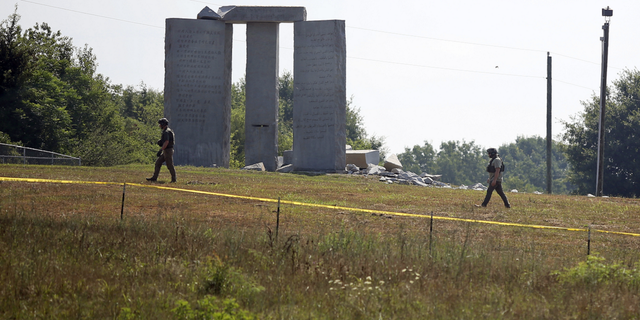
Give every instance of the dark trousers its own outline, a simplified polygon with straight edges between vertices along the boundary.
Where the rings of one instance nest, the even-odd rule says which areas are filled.
[[[502,199],[504,203],[505,207],[509,208],[511,207],[507,197],[506,196],[503,190],[501,182],[496,182],[495,186],[489,185],[486,196],[482,204],[483,208],[487,206],[491,198],[493,191],[495,190]]]
[[[171,175],[172,179],[172,181],[176,181],[176,174],[175,169],[173,163],[173,148],[168,148],[163,151],[161,155],[157,160],[155,164],[155,168],[154,172],[153,179],[157,179],[158,176],[163,163],[166,162],[166,165]]]

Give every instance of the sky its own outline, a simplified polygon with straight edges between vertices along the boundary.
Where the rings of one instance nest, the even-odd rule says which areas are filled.
[[[609,51],[607,82],[610,86],[624,69],[636,69],[640,59],[640,0],[536,0],[481,1],[473,0],[430,1],[421,0],[369,1],[342,0],[252,1],[225,3],[196,0],[14,0],[0,3],[0,16],[3,20],[13,13],[17,3],[21,26],[25,29],[44,22],[72,39],[76,47],[90,46],[97,58],[98,71],[116,84],[138,86],[142,83],[157,90],[164,90],[164,27],[166,18],[195,18],[204,7],[215,9],[228,5],[271,6],[305,6],[308,20],[345,20],[347,51],[347,96],[359,110],[369,136],[383,137],[388,153],[402,153],[406,149],[427,142],[437,149],[443,141],[466,141],[487,148],[515,142],[518,137],[546,136],[547,102],[547,55],[552,56],[552,133],[554,140],[561,140],[562,124],[584,110],[582,103],[600,92],[603,26],[602,8],[611,7]],[[233,83],[244,77],[246,65],[246,28],[235,24],[233,48]],[[280,73],[293,72],[293,24],[280,25]]]

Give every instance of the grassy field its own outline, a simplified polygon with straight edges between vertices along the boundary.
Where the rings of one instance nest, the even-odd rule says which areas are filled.
[[[640,237],[599,232],[595,230],[640,233],[640,200],[634,199],[522,194],[508,194],[513,208],[505,209],[496,195],[487,209],[472,206],[481,202],[485,192],[383,184],[374,177],[339,175],[309,175],[178,167],[178,184],[168,184],[168,174],[163,167],[159,183],[147,183],[144,178],[151,175],[152,166],[130,166],[110,168],[0,165],[0,177],[8,177],[129,183],[356,208],[425,215],[418,217],[366,213],[354,210],[282,204],[276,231],[278,203],[128,185],[121,220],[122,185],[0,182],[0,319],[433,319],[640,319]],[[591,225],[591,256],[587,256],[587,232],[493,225],[484,223],[436,219],[430,224],[430,216],[584,229]]]

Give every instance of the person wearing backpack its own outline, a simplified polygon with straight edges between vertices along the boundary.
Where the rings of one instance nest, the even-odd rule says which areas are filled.
[[[491,159],[487,167],[487,171],[489,174],[489,178],[487,181],[489,185],[487,191],[486,196],[483,202],[480,206],[485,207],[487,206],[491,198],[492,194],[494,190],[496,191],[503,201],[506,208],[511,208],[509,201],[504,192],[502,186],[504,167],[503,162],[495,148],[489,148],[487,151],[489,158]]]
[[[155,165],[154,175],[150,178],[146,178],[146,180],[152,182],[156,182],[161,168],[163,163],[165,163],[171,175],[171,183],[176,183],[176,174],[175,169],[173,163],[173,159],[175,139],[175,134],[172,129],[168,128],[169,122],[166,118],[163,118],[158,121],[159,126],[162,130],[161,139],[156,143],[162,148],[156,153],[157,159]]]

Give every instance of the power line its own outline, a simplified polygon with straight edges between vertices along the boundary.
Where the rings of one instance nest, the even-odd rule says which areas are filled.
[[[531,49],[487,44],[444,39],[408,34],[385,31],[351,26],[347,26],[347,28],[363,30],[367,31],[394,35],[417,38],[470,45],[490,47],[505,49],[536,52],[548,52],[544,50]],[[411,64],[355,57],[347,57],[353,59],[392,64],[412,66],[454,71],[480,73],[507,76],[539,78],[537,76],[506,74],[490,72],[477,71],[451,68]],[[123,22],[155,28],[164,29],[164,26],[158,26],[117,18],[101,15],[50,5],[28,0],[22,0],[20,1],[71,12],[108,19]],[[594,62],[553,52],[553,54],[595,65],[599,65],[599,63]],[[212,3],[196,0],[190,0],[194,2],[216,5]],[[564,83],[580,87],[587,88],[582,86],[560,81]],[[246,42],[246,40],[233,40],[237,42]],[[292,48],[284,47],[280,48],[293,50]],[[620,70],[620,68],[613,68]]]
[[[165,28],[157,26],[141,23],[133,21],[116,18],[101,15],[84,12],[55,6],[49,5],[27,0],[21,0],[21,1],[38,5],[54,8],[67,11],[83,14],[102,18],[113,20],[130,23],[140,25],[156,28]]]
[[[558,82],[574,86],[586,89],[593,91],[596,91],[592,88],[590,88],[585,86],[579,85],[564,81],[553,78],[552,81],[557,82]]]
[[[545,52],[549,52],[555,55],[558,55],[563,57],[580,61],[596,65],[600,65],[600,63],[586,60],[562,54],[551,51],[534,49],[522,48],[507,46],[496,45],[486,44],[479,43],[445,39],[429,37],[424,36],[401,33],[392,32],[372,29],[357,27],[347,26],[347,28],[356,29],[380,33],[410,37],[430,40],[463,44],[470,45],[489,47],[504,49],[517,50],[523,51],[538,52],[538,53]]]
[[[351,59],[368,61],[375,62],[392,64],[399,65],[418,67],[437,69],[462,72],[477,73],[496,75],[507,76],[519,77],[532,78],[545,78],[541,76],[521,75],[500,73],[481,71],[462,69],[443,67],[423,65],[407,63],[392,62],[388,61],[372,59],[346,56]]]
[[[547,50],[542,50],[521,48],[506,46],[494,45],[469,42],[454,40],[443,39],[423,36],[392,32],[372,29],[364,28],[359,27],[347,26],[347,28],[363,30],[380,33],[410,37],[417,38],[432,40],[447,42],[457,43],[471,45],[490,47],[505,49],[538,52],[547,52]]]

